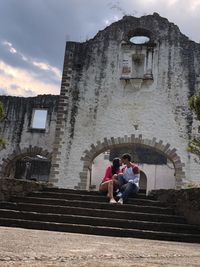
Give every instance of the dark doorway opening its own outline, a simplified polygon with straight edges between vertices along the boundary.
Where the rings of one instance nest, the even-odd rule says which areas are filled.
[[[46,158],[40,155],[37,155],[33,157],[29,157],[27,156],[17,161],[16,162],[15,176],[13,177],[20,179],[25,179],[39,181],[46,181],[46,183],[49,179],[50,170],[51,166],[51,161]]]

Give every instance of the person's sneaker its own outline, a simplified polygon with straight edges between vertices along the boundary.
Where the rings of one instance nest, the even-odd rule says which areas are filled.
[[[116,197],[121,198],[122,196],[122,192],[118,192],[116,196]]]
[[[118,204],[119,202],[122,206],[123,202],[123,199],[121,197],[118,201]]]
[[[111,201],[110,202],[108,202],[112,204],[117,203],[115,199],[113,198],[109,200]]]

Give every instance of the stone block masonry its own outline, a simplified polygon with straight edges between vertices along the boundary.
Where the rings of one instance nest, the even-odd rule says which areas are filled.
[[[180,32],[177,26],[155,13],[154,14],[138,18],[130,16],[126,16],[98,33],[94,38],[83,43],[67,42],[66,47],[61,90],[61,96],[65,98],[66,106],[62,106],[63,102],[60,102],[58,115],[55,146],[57,152],[53,158],[52,181],[59,187],[81,188],[86,190],[89,181],[87,169],[91,168],[94,157],[112,147],[135,144],[152,148],[166,156],[174,164],[177,188],[180,188],[183,180],[199,181],[200,166],[194,161],[193,156],[188,154],[187,149],[188,143],[191,137],[196,131],[193,115],[190,111],[188,105],[188,98],[198,90],[198,77],[200,73],[200,45],[190,40]],[[149,37],[149,42],[139,45],[130,42],[130,37],[143,35]]]
[[[158,200],[162,202],[167,204],[169,206],[175,207],[177,213],[182,215],[187,219],[188,223],[200,225],[200,201],[199,203],[200,195],[200,188],[189,188],[191,189],[173,190],[174,189],[167,190],[161,189],[163,190],[154,190],[150,192],[149,196],[155,197]]]

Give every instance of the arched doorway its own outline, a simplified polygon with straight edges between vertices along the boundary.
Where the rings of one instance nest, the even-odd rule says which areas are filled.
[[[90,150],[86,150],[82,158],[83,162],[83,170],[80,174],[80,183],[78,184],[78,188],[83,189],[89,189],[89,182],[90,176],[87,172],[91,170],[92,163],[95,157],[96,157],[103,152],[114,148],[127,147],[132,145],[137,144],[141,146],[149,148],[154,151],[156,151],[167,158],[173,165],[174,169],[175,183],[175,188],[181,188],[182,181],[185,177],[185,173],[183,169],[184,164],[182,163],[180,158],[177,154],[175,148],[170,148],[170,144],[168,143],[165,145],[162,140],[156,141],[156,137],[151,140],[145,139],[142,138],[142,134],[137,137],[134,135],[130,135],[132,136],[127,136],[115,138],[104,138],[103,142],[98,141],[96,145],[92,143]]]
[[[2,177],[6,177],[22,179],[27,179],[39,181],[47,181],[49,180],[49,176],[51,163],[51,153],[50,153],[46,150],[44,150],[40,147],[33,147],[29,146],[31,147],[21,149],[19,148],[16,150],[5,159],[3,159],[3,165],[2,163],[1,173]]]
[[[143,146],[139,144],[131,144],[127,146],[122,146],[113,148],[100,154],[93,160],[92,165],[89,172],[89,189],[94,190],[98,190],[101,181],[105,174],[105,171],[110,164],[112,164],[113,159],[117,157],[121,158],[124,153],[129,153],[131,156],[131,161],[139,165],[140,170],[140,189],[144,191],[148,192],[154,189],[170,189],[175,187],[174,168],[172,163],[170,163],[164,155],[159,153],[158,152]]]

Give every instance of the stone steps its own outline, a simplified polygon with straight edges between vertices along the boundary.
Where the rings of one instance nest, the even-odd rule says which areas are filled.
[[[132,219],[127,220],[127,219],[110,218],[104,217],[84,216],[68,214],[45,213],[32,211],[33,212],[19,210],[1,209],[0,212],[0,218],[11,218],[27,220],[40,221],[48,222],[77,224],[77,222],[82,225],[103,226],[122,228],[135,229],[154,231],[171,232],[177,232],[186,234],[199,234],[199,230],[196,226],[185,224],[172,223],[160,222],[145,221]]]
[[[96,195],[88,195],[87,192],[84,194],[65,193],[53,192],[45,192],[37,191],[29,194],[30,197],[39,198],[48,198],[55,199],[60,200],[58,199],[67,200],[77,200],[81,201],[100,202],[104,202],[102,203],[108,202],[107,198],[105,196],[101,195],[100,196],[98,192]],[[164,204],[160,203],[161,202],[155,200],[149,199],[146,196],[139,194],[137,196],[128,200],[127,204],[150,205],[148,206],[164,206]]]
[[[62,199],[48,198],[27,197],[13,197],[12,200],[14,202],[20,203],[45,204],[50,205],[48,204],[59,206],[67,206],[74,207],[87,208],[100,209],[124,211],[132,211],[136,212],[151,213],[149,212],[160,214],[158,213],[164,214],[168,214],[174,215],[174,209],[166,207],[157,206],[153,206],[149,205],[152,203],[145,203],[146,205],[131,204],[122,205],[116,204],[117,205],[112,205],[107,202],[106,203],[107,199],[105,199],[105,202],[101,202],[73,200]]]
[[[67,193],[78,194],[82,195],[82,194],[84,195],[87,191],[87,195],[101,195],[102,197],[102,193],[98,191],[92,191],[80,190],[72,189],[60,188],[50,187],[48,188],[44,188],[43,192],[50,192]],[[140,189],[138,195],[142,195],[146,196],[146,190],[144,190]]]
[[[0,225],[4,226],[19,227],[34,229],[38,229],[69,232],[102,235],[128,237],[133,237],[176,241],[193,242],[200,243],[200,227],[195,225],[189,225],[183,217],[175,214],[173,209],[165,206],[160,202],[149,198],[144,194],[140,193],[135,197],[130,199],[128,203],[123,205],[117,204],[109,204],[107,198],[98,192],[89,192],[82,190],[61,189],[51,188],[44,191],[34,192],[25,197],[12,197],[9,202],[0,202]]]
[[[187,234],[167,232],[153,231],[149,231],[133,229],[126,229],[117,227],[99,226],[83,225],[79,224],[61,223],[57,223],[37,221],[20,219],[4,218],[0,218],[0,225],[11,227],[17,227],[31,229],[47,230],[52,231],[56,231],[76,233],[107,236],[124,237],[134,238],[153,239],[167,241],[189,242],[196,243],[200,243],[200,236],[195,234]]]
[[[117,210],[117,207],[113,210],[108,209],[86,208],[66,206],[48,205],[41,204],[23,203],[2,203],[0,206],[1,209],[8,209],[24,211],[29,211],[45,213],[49,213],[70,214],[77,215],[98,217],[113,218],[124,219],[131,220],[131,219],[148,221],[161,222],[181,223],[185,223],[185,221],[183,217],[174,215],[162,214],[150,213],[146,213],[130,211]],[[116,206],[119,206],[117,203]]]

